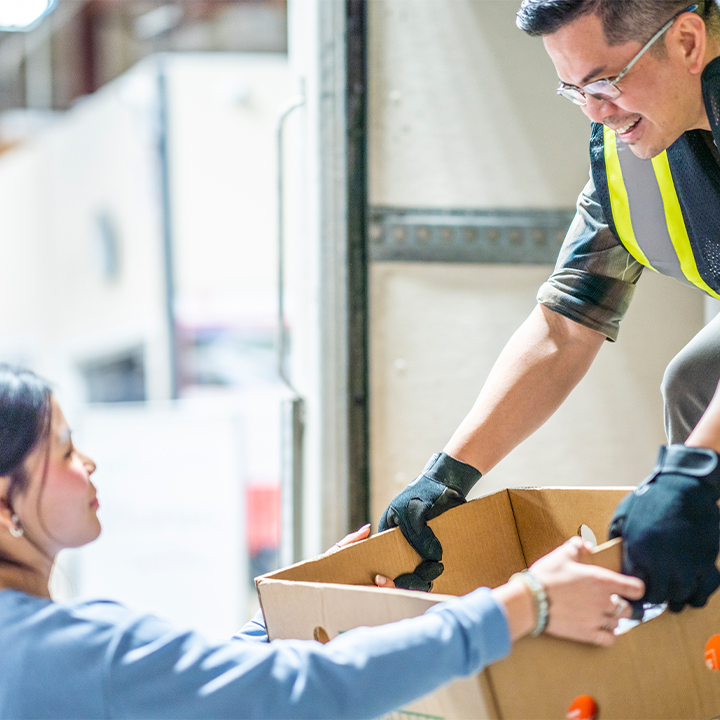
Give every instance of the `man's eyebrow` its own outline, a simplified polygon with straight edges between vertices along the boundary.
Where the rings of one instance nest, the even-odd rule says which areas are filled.
[[[580,86],[587,84],[592,78],[597,76],[605,71],[605,66],[599,66],[590,71],[580,82]]]

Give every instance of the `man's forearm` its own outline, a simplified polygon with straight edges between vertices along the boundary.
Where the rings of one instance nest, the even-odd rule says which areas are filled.
[[[551,416],[586,373],[605,339],[604,335],[572,321],[539,304],[509,341],[496,362],[472,409],[443,450],[455,458],[471,465],[484,474],[537,429]]]

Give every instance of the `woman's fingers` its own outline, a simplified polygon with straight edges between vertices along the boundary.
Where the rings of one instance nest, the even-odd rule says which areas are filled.
[[[344,547],[365,539],[369,536],[371,525],[368,523],[356,531],[352,532],[336,543],[337,546]]]
[[[592,547],[579,536],[572,536],[565,544],[571,549],[571,559],[576,560],[586,555],[591,551]]]
[[[628,618],[632,615],[632,607],[624,598],[614,593],[610,598],[612,606],[609,617],[613,619]]]
[[[379,574],[375,576],[375,582],[378,587],[389,588],[395,588],[394,581]]]
[[[358,530],[348,534],[329,549],[325,554],[330,554],[336,552],[344,547],[365,539],[370,535],[370,524],[368,523]]]
[[[638,600],[642,598],[645,593],[645,586],[642,580],[635,577],[621,574],[604,568],[589,565],[585,567],[593,569],[593,574],[605,583],[609,592],[631,600]]]
[[[616,638],[613,631],[614,629],[609,629],[601,628],[598,632],[596,639],[594,644],[601,646],[607,647],[613,644]]]

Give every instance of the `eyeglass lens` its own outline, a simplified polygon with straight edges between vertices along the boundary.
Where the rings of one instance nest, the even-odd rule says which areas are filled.
[[[559,94],[577,104],[582,105],[586,104],[586,96],[590,96],[598,100],[603,101],[616,99],[621,94],[617,87],[607,80],[599,80],[583,87],[582,89],[570,86],[562,86],[557,90]]]

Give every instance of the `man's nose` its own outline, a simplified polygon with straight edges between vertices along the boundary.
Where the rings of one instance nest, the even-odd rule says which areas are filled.
[[[605,119],[614,114],[618,108],[612,101],[595,98],[586,94],[586,104],[581,107],[588,118],[597,123],[603,123]]]

